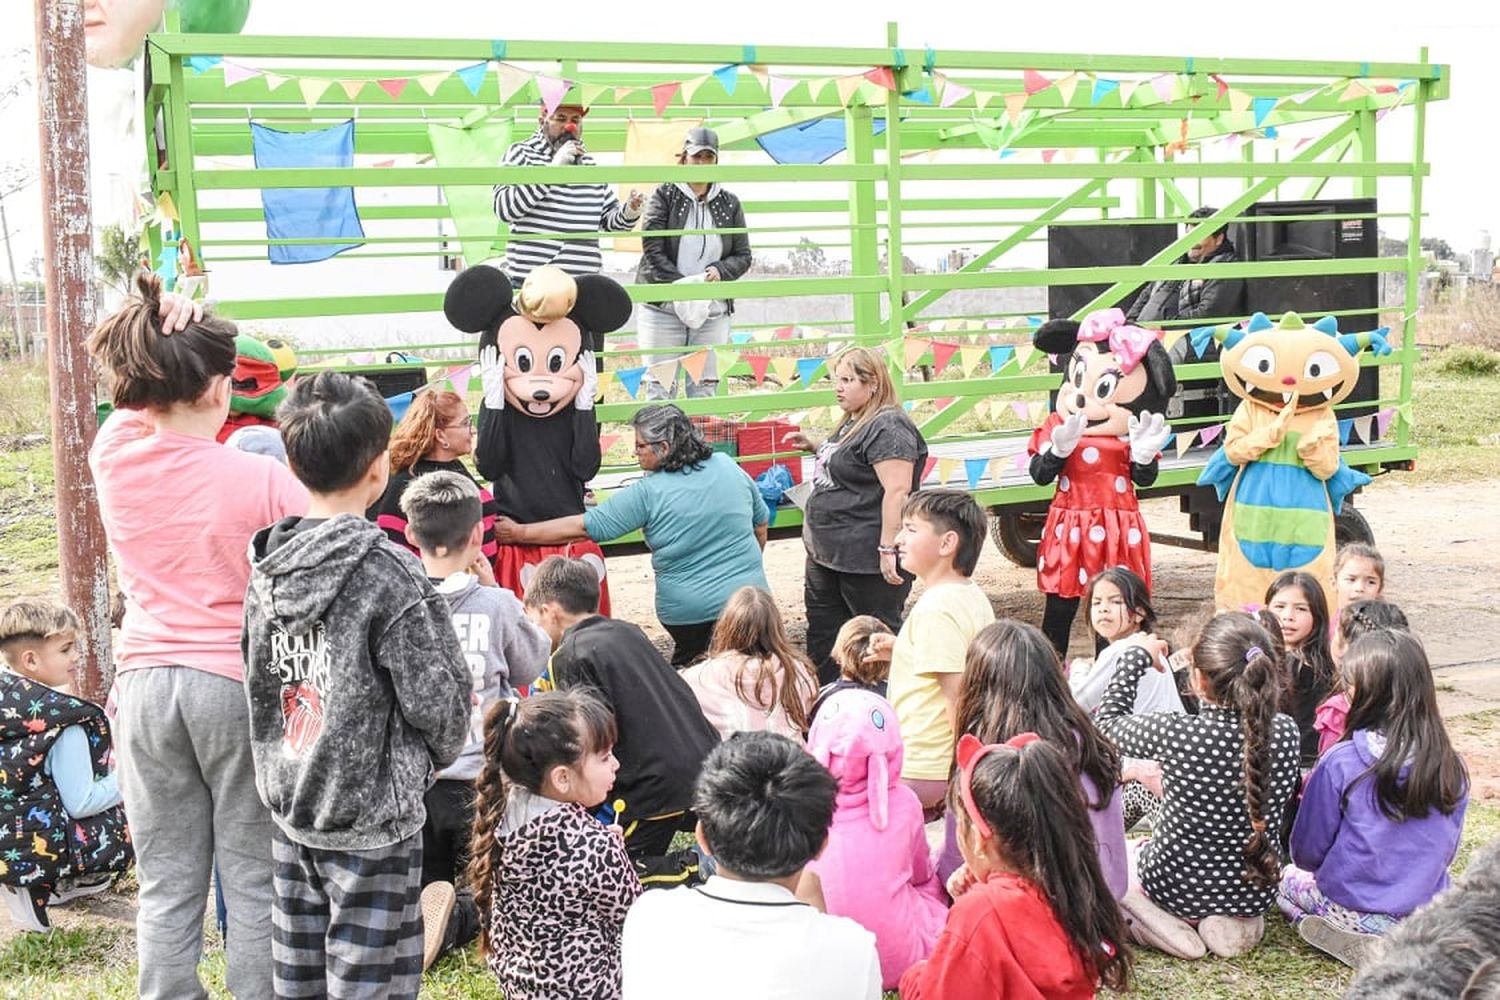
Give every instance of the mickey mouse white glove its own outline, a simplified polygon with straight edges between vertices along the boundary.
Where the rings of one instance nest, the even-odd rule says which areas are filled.
[[[1171,434],[1163,415],[1146,412],[1129,417],[1128,432],[1132,463],[1138,465],[1148,465],[1155,460]]]
[[[493,410],[501,410],[505,408],[504,386],[505,382],[504,357],[493,344],[482,349],[479,358],[480,373],[483,389],[483,399],[486,406]]]
[[[599,375],[592,350],[586,350],[581,353],[578,363],[583,370],[584,377],[583,382],[575,398],[575,409],[587,411],[593,409],[598,391]]]
[[[1067,458],[1072,454],[1083,434],[1086,427],[1086,416],[1081,413],[1076,413],[1062,421],[1052,432],[1050,440],[1051,450],[1058,458]]]

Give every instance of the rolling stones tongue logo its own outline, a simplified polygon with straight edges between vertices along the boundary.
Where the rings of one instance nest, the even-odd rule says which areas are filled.
[[[300,756],[318,740],[322,730],[324,715],[324,696],[328,667],[324,628],[320,621],[307,633],[292,635],[276,627],[271,634],[272,657],[269,668],[278,675],[281,682],[280,694],[283,717],[283,745],[292,756]]]
[[[315,687],[307,682],[283,687],[281,693],[283,716],[283,742],[287,750],[294,756],[299,756],[316,741],[321,732],[323,719],[321,696]]]

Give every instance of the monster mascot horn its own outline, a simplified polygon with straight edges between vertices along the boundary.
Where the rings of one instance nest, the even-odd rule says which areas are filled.
[[[1190,332],[1195,349],[1212,339],[1224,344],[1221,365],[1226,386],[1241,400],[1227,426],[1223,443],[1199,477],[1199,485],[1213,485],[1225,502],[1215,583],[1215,604],[1223,610],[1261,604],[1269,585],[1280,573],[1291,570],[1308,571],[1329,590],[1336,551],[1334,518],[1348,494],[1371,481],[1368,476],[1349,468],[1342,460],[1338,427],[1333,408],[1353,391],[1359,371],[1357,352],[1367,347],[1377,354],[1390,354],[1385,328],[1365,333],[1339,335],[1335,319],[1329,316],[1308,327],[1296,313],[1287,313],[1275,324],[1258,312],[1243,327],[1204,327]]]
[[[1029,472],[1037,484],[1058,483],[1038,547],[1037,580],[1046,600],[1042,629],[1063,656],[1078,604],[1090,577],[1107,567],[1123,565],[1134,571],[1150,586],[1150,540],[1133,487],[1151,485],[1157,478],[1159,451],[1170,434],[1163,415],[1166,403],[1176,390],[1175,374],[1158,332],[1129,325],[1120,309],[1091,312],[1082,322],[1052,319],[1037,330],[1033,344],[1063,362],[1065,376],[1052,412],[1031,437]]]
[[[602,275],[571,276],[551,265],[532,270],[513,302],[510,278],[493,267],[477,265],[462,272],[448,288],[443,309],[450,323],[461,331],[481,334],[479,361],[484,389],[475,457],[479,474],[491,480],[499,514],[524,524],[584,513],[584,488],[600,469],[599,427],[593,409],[599,379],[593,353],[602,347],[603,335],[626,324],[633,306],[623,286]],[[559,545],[499,544],[495,568],[498,583],[521,596],[531,568],[551,554],[565,554],[591,562],[601,581],[601,614],[610,612],[602,549],[591,541]]]

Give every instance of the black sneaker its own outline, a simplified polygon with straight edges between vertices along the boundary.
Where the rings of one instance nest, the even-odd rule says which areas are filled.
[[[77,899],[101,893],[109,889],[116,878],[114,873],[84,875],[71,879],[61,880],[50,895],[47,905],[52,906],[62,905]]]
[[[51,928],[46,909],[46,896],[23,887],[0,885],[0,894],[6,901],[13,923],[22,930],[40,933],[47,933]]]

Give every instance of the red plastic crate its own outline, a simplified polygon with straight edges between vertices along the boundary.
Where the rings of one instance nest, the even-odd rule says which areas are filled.
[[[788,468],[794,483],[802,482],[802,451],[780,444],[786,434],[801,430],[798,424],[777,420],[747,422],[739,428],[736,438],[737,451],[741,455],[774,455],[774,458],[740,460],[741,467],[753,478],[759,475],[775,463],[783,464]]]

